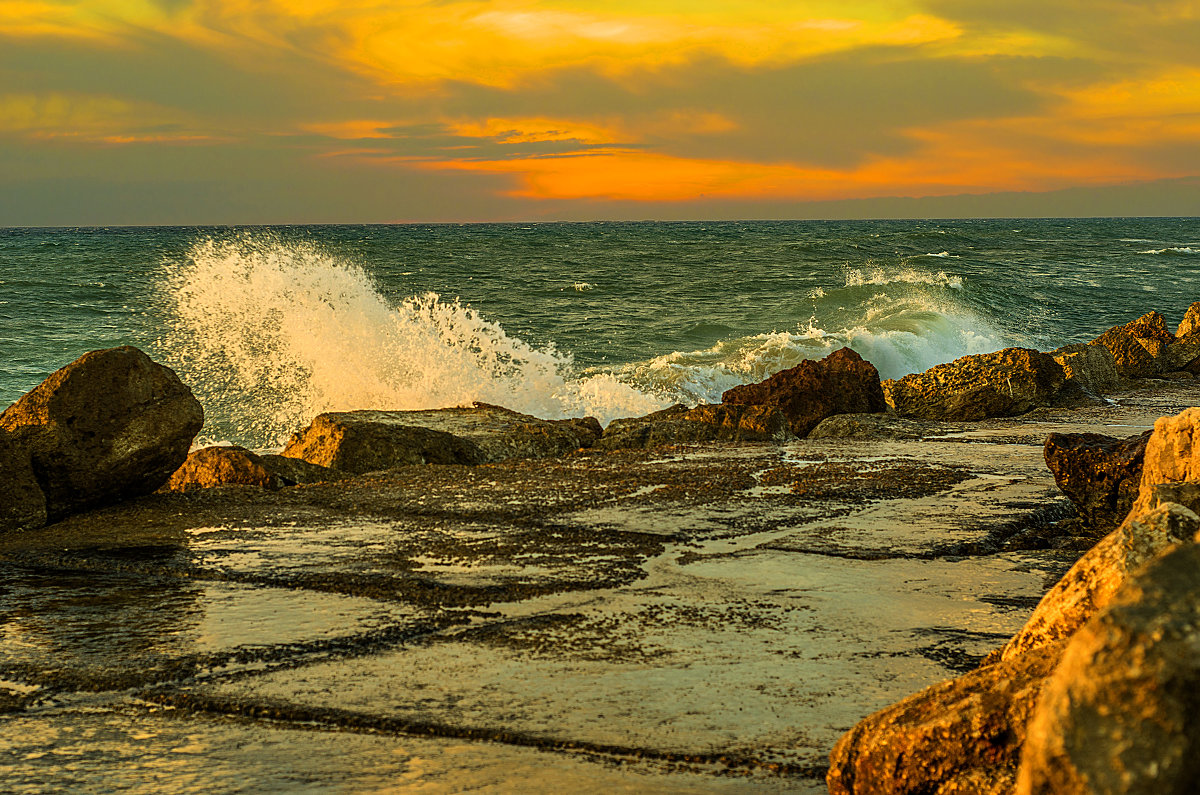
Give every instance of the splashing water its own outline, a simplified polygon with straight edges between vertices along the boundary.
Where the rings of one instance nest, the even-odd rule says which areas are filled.
[[[601,373],[574,378],[572,359],[549,346],[539,349],[507,335],[503,329],[457,301],[446,302],[434,293],[412,296],[392,307],[365,271],[306,244],[246,236],[231,242],[204,241],[193,246],[184,262],[170,269],[165,284],[169,330],[158,343],[164,357],[196,391],[209,416],[208,437],[229,438],[261,447],[275,446],[322,411],[369,409],[405,410],[465,405],[478,400],[549,418],[592,414],[603,421],[662,408],[666,401]]]

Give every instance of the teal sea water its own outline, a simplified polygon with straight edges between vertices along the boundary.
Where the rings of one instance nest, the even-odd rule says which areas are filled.
[[[883,377],[898,377],[967,354],[1020,345],[1045,349],[1084,340],[1155,308],[1176,324],[1191,301],[1200,299],[1200,218],[939,221],[617,223],[161,228],[0,229],[0,407],[12,402],[54,370],[90,349],[134,343],[175,368],[202,400],[209,418],[203,437],[271,448],[322,410],[426,408],[482,400],[549,417],[592,414],[605,421],[681,402],[718,401],[721,392],[848,344],[878,367]]]

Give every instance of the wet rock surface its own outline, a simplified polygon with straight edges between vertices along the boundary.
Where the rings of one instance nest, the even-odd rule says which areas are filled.
[[[317,465],[358,474],[413,464],[479,464],[511,459],[544,458],[564,455],[577,449],[591,446],[601,434],[601,427],[595,419],[544,420],[497,406],[477,403],[471,408],[450,408],[422,411],[362,411],[326,413],[318,416],[309,427],[294,434],[281,454]]]
[[[238,783],[249,790],[402,788],[681,791],[820,791],[834,743],[866,715],[971,668],[1023,626],[1043,593],[1078,557],[1051,544],[1064,502],[1041,458],[1050,431],[1135,434],[1200,397],[1191,382],[1117,397],[1117,405],[937,428],[924,439],[810,439],[779,443],[712,442],[467,465],[408,465],[328,483],[266,489],[223,488],[152,494],[0,540],[0,776],[14,792],[152,783],[175,791],[210,792]]]
[[[138,349],[128,346],[90,352],[51,375],[41,384],[0,414],[0,430],[7,432],[7,440],[0,439],[0,448],[27,450],[29,465],[44,497],[46,515],[51,521],[97,505],[147,494],[160,487],[185,459],[192,441],[204,421],[202,407],[172,370],[157,364]]]
[[[781,371],[758,383],[735,387],[722,394],[722,404],[777,407],[788,420],[791,432],[799,437],[804,437],[825,418],[836,414],[884,412],[886,407],[878,373],[875,367],[849,348],[842,348],[819,360],[802,362],[794,367]]]
[[[1137,436],[1122,438],[1090,433],[1074,434],[1051,433],[1047,438],[1044,449],[1047,466],[1054,475],[1056,483],[1077,508],[1081,518],[1093,532],[1102,535],[1119,525],[1131,509],[1140,489],[1144,454],[1150,431]]]
[[[792,437],[787,419],[779,409],[769,406],[735,405],[701,405],[694,408],[678,405],[641,417],[617,419],[610,423],[593,446],[599,450],[638,449],[697,442],[718,441],[784,441]]]
[[[213,446],[193,451],[162,488],[168,491],[184,491],[228,485],[245,485],[273,489],[300,484],[341,480],[348,477],[347,473],[310,463],[304,460],[277,455],[260,455],[239,446]]]
[[[970,355],[897,380],[884,382],[884,391],[889,404],[902,416],[929,420],[966,421],[1019,415],[1050,404],[1066,383],[1063,369],[1051,355],[1024,348],[1007,348],[994,353]]]
[[[1100,396],[1121,389],[1123,381],[1117,369],[1114,357],[1108,349],[1099,345],[1081,343],[1060,348],[1050,352],[1051,357],[1061,366],[1068,383],[1073,382],[1092,395]]]
[[[1134,576],[1110,605],[1077,632],[1065,649],[1061,663],[1045,685],[1045,693],[1029,725],[1030,741],[1021,762],[1017,793],[1099,792],[1112,793],[1184,793],[1194,791],[1200,776],[1200,760],[1195,753],[1200,736],[1200,668],[1195,651],[1200,642],[1200,546],[1188,542],[1166,553]]]

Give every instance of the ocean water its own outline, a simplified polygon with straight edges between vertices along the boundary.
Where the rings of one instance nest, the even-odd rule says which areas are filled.
[[[366,408],[414,409],[487,401],[545,417],[595,415],[604,422],[681,402],[717,401],[723,391],[848,345],[876,365],[884,378],[902,376],[961,356],[1016,345],[1048,349],[1090,338],[1155,308],[1173,325],[1200,294],[1200,219],[1126,219],[800,222],[586,223],[271,227],[267,228],[0,228],[0,406],[7,405],[59,367],[89,350],[132,343],[174,368],[203,402],[208,419],[202,439],[273,448],[321,411]]]

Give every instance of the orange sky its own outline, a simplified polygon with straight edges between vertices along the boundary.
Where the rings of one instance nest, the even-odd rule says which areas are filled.
[[[5,0],[0,3],[0,201],[0,223],[484,220],[508,218],[709,216],[806,217],[827,201],[1110,188],[1200,175],[1200,2],[901,0],[897,2],[516,1],[236,0]]]

